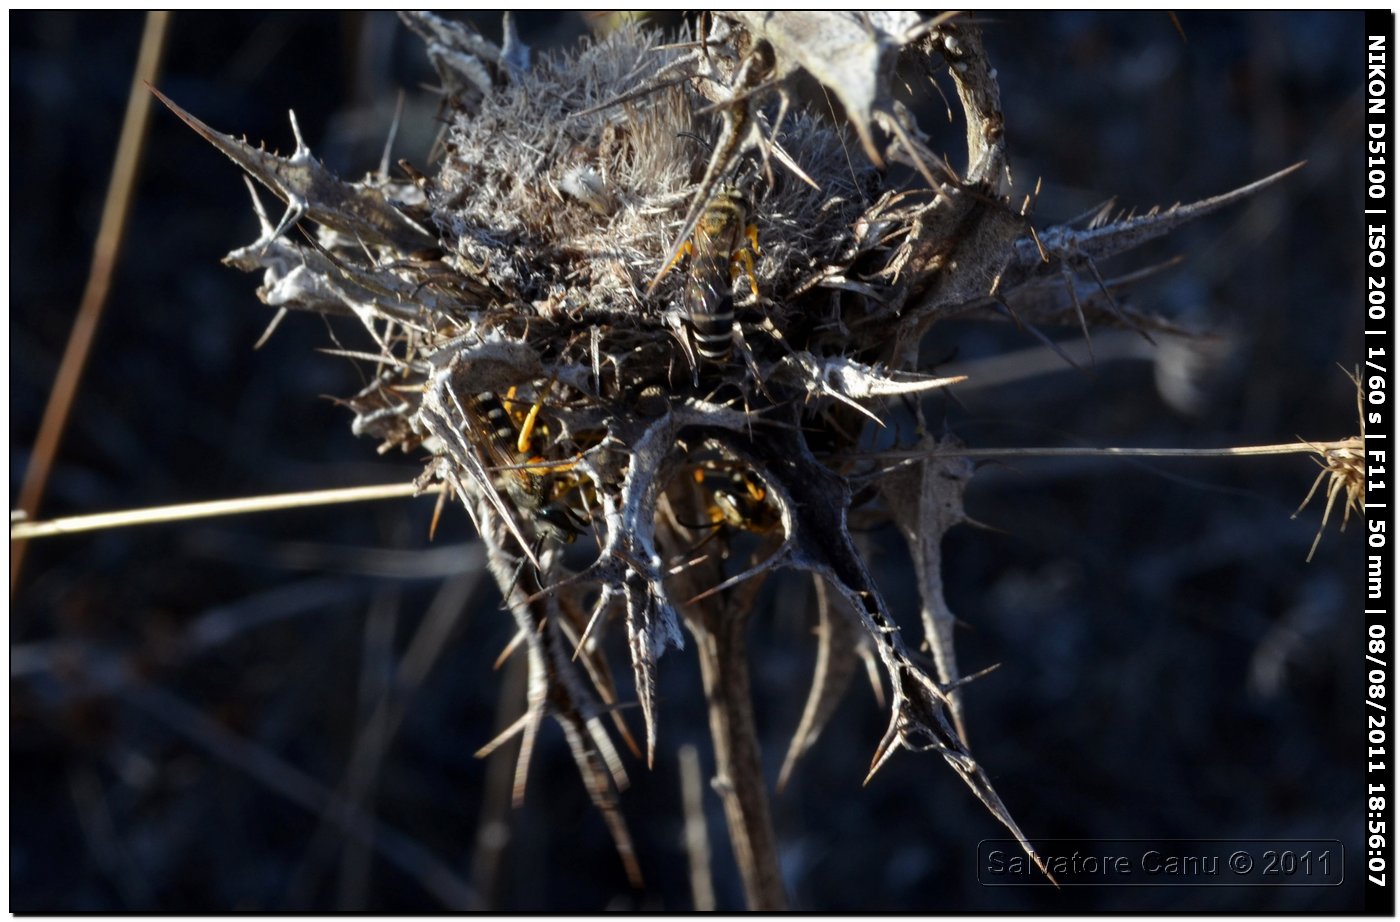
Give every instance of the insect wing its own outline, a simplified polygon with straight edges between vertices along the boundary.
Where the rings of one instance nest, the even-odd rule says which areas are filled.
[[[506,487],[518,504],[532,493],[531,472],[520,467],[521,459],[514,450],[515,429],[506,410],[498,398],[487,392],[462,402],[472,442],[479,450],[488,470],[505,481]]]
[[[490,471],[495,474],[518,511],[526,514],[540,532],[561,543],[570,543],[587,528],[587,522],[566,505],[548,500],[546,477],[527,467],[528,459],[516,449],[517,429],[502,401],[493,394],[483,393],[464,403],[468,426],[472,431],[473,441],[479,448]]]

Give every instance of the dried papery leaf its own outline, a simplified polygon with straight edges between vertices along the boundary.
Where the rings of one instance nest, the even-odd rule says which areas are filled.
[[[990,298],[968,305],[968,314],[981,318],[1001,317],[999,310],[1003,305],[1024,323],[1051,326],[1079,325],[1081,314],[1088,326],[1096,329],[1124,327],[1144,332],[1184,337],[1200,335],[1198,331],[1120,300],[1129,287],[1182,262],[1178,257],[1156,265],[1105,279],[1087,278],[1072,273],[1069,279],[1050,275],[1030,280],[1006,291],[999,302]]]
[[[1362,514],[1364,507],[1365,461],[1364,443],[1359,439],[1353,439],[1353,444],[1337,448],[1319,449],[1321,471],[1318,475],[1298,511],[1306,507],[1324,480],[1327,484],[1327,499],[1320,525],[1307,556],[1308,562],[1312,560],[1338,498],[1345,497],[1343,504],[1343,520],[1339,530],[1344,531],[1352,513]]]
[[[287,158],[272,154],[214,130],[178,106],[157,89],[150,90],[169,108],[200,135],[287,203],[288,210],[274,234],[278,235],[291,227],[303,216],[371,245],[385,245],[405,254],[432,244],[433,236],[394,207],[380,189],[364,184],[347,184],[332,174],[313,156],[301,137],[293,114],[292,123],[297,149]]]
[[[1129,216],[1083,229],[1076,229],[1068,225],[1053,227],[1038,233],[1039,241],[1024,239],[1016,244],[1016,267],[1023,271],[1045,264],[1047,256],[1053,262],[1098,261],[1123,253],[1168,234],[1188,223],[1244,200],[1265,189],[1304,166],[1305,162],[1299,162],[1239,188],[1185,205],[1176,204],[1164,210],[1154,209],[1145,215]]]
[[[799,432],[783,430],[761,445],[728,439],[736,454],[760,459],[762,469],[770,476],[782,509],[788,550],[774,555],[796,567],[814,572],[840,593],[859,616],[891,683],[890,725],[875,754],[867,781],[888,759],[896,745],[916,751],[937,749],[994,816],[1011,832],[1034,863],[1053,881],[1042,860],[1020,829],[964,743],[951,718],[952,702],[947,691],[910,658],[901,637],[900,630],[853,542],[846,522],[852,494],[847,481],[814,459]]]
[[[547,599],[543,633],[549,650],[549,665],[553,671],[548,682],[550,713],[563,730],[570,750],[593,803],[604,819],[630,882],[635,887],[643,887],[643,878],[634,845],[621,811],[617,791],[626,787],[627,779],[616,752],[598,720],[599,707],[590,690],[584,686],[568,653],[568,644],[559,627],[561,618],[549,610],[556,602]]]
[[[814,358],[810,356],[798,356],[792,360],[801,370],[805,388],[811,396],[827,396],[859,406],[858,401],[918,394],[952,385],[965,379],[961,377],[931,377],[908,373],[891,374],[869,365],[841,356]]]
[[[932,323],[964,312],[969,303],[980,302],[998,293],[1003,275],[1019,242],[1028,232],[1028,221],[1003,198],[995,197],[981,187],[945,187],[947,198],[931,203],[912,217],[909,231],[890,260],[905,281],[905,298],[891,305],[893,310],[872,316],[871,329],[885,332],[883,359],[898,368],[916,368],[919,342]],[[897,333],[890,338],[886,324],[895,321]]]
[[[610,585],[619,587],[625,603],[627,636],[646,733],[647,764],[653,763],[656,743],[655,684],[656,662],[669,646],[685,646],[677,614],[663,585],[664,567],[655,543],[656,506],[660,492],[674,473],[676,463],[669,458],[679,431],[680,419],[673,412],[654,422],[634,443],[627,473],[617,496],[602,493],[605,538],[600,555],[599,575]]]
[[[777,789],[780,793],[785,789],[798,762],[814,745],[840,702],[861,659],[858,649],[862,639],[859,623],[848,610],[835,610],[825,582],[819,578],[813,580],[817,604],[817,656],[813,677],[800,721],[791,741],[778,776]]]
[[[519,564],[504,547],[506,536],[482,498],[476,497],[473,517],[487,549],[487,565],[499,586],[506,587],[506,607],[514,619],[527,656],[527,692],[526,711],[518,724],[522,738],[512,790],[512,802],[517,806],[523,803],[534,746],[541,725],[547,712],[547,704],[550,697],[549,658],[525,589],[517,584],[517,576],[521,571]]]
[[[637,887],[643,883],[633,844],[620,810],[614,786],[625,787],[626,779],[615,751],[596,725],[603,708],[579,673],[559,624],[557,600],[538,597],[539,586],[532,571],[522,567],[504,547],[508,539],[501,529],[488,525],[480,530],[487,546],[488,565],[501,586],[508,587],[506,604],[515,619],[528,656],[527,710],[518,723],[507,732],[523,734],[511,798],[517,806],[523,803],[533,749],[543,719],[550,715],[561,728],[594,805],[603,816],[630,881]],[[550,573],[557,565],[557,553],[546,553],[541,571]],[[477,522],[492,522],[491,514],[478,499]],[[500,744],[498,740],[477,754],[483,756]]]
[[[613,725],[628,750],[638,758],[641,753],[618,706],[619,700],[615,682],[602,645],[596,633],[591,643],[585,633],[590,622],[577,597],[577,583],[556,588],[555,593],[564,614],[558,625],[570,647],[574,650],[573,658],[584,666],[596,697],[608,711]],[[615,755],[608,760],[608,766],[618,790],[624,790],[630,783],[621,762]],[[601,752],[612,748],[608,736],[596,720],[589,720],[589,729]]]
[[[774,48],[780,78],[799,67],[813,76],[839,98],[871,161],[881,167],[884,162],[873,133],[874,112],[889,109],[892,71],[902,49],[927,28],[917,13],[884,11],[857,13],[838,11],[796,12],[791,10],[723,13],[741,23],[751,35],[767,42]]]
[[[492,72],[499,73],[504,60],[502,51],[467,25],[423,11],[400,13],[403,22],[424,40],[427,54],[439,74],[447,98],[464,101],[489,94],[497,82]]]
[[[913,561],[921,602],[921,617],[926,641],[933,655],[939,682],[949,688],[948,694],[953,721],[960,738],[966,741],[967,735],[960,690],[954,687],[960,679],[954,648],[953,628],[956,620],[949,608],[943,593],[942,544],[947,531],[966,519],[963,504],[963,493],[973,474],[973,461],[968,458],[938,458],[939,448],[956,442],[938,440],[925,433],[916,446],[923,459],[900,465],[880,478],[879,487],[894,521],[904,538]]]
[[[968,166],[962,181],[965,185],[984,185],[991,196],[1000,198],[1009,192],[1011,184],[1005,144],[1005,125],[996,73],[985,51],[979,27],[964,16],[944,23],[925,40],[926,45],[935,50],[945,59],[965,115]]]
[[[887,360],[902,368],[917,360],[917,344],[933,322],[990,305],[1029,326],[1031,321],[1013,307],[1019,303],[1044,304],[1042,291],[1050,290],[1056,306],[1052,320],[1103,323],[1101,311],[1107,311],[1112,325],[1126,325],[1141,331],[1175,332],[1173,325],[1122,310],[1110,292],[1119,285],[1100,276],[1097,262],[1127,251],[1258,192],[1301,167],[1299,163],[1234,191],[1186,205],[1079,230],[1066,224],[1031,233],[1029,223],[1004,200],[996,200],[961,189],[952,193],[953,209],[931,206],[918,219],[895,259],[904,271],[929,282],[910,293],[910,304],[901,305],[899,334],[893,338]],[[1081,281],[1074,273],[1088,271],[1089,279]],[[1066,295],[1054,296],[1056,286]]]

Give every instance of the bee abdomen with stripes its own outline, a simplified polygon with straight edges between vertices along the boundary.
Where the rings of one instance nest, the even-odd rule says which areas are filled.
[[[682,299],[682,308],[694,339],[695,349],[702,360],[719,364],[727,359],[732,347],[734,316],[733,281],[741,268],[746,272],[753,295],[758,297],[753,254],[758,252],[757,227],[748,223],[749,201],[732,185],[720,190],[706,208],[698,222],[693,236],[677,256],[690,255],[690,265]]]
[[[531,440],[531,431],[521,432],[500,397],[485,390],[464,402],[469,427],[477,432],[479,445],[491,466],[495,468],[505,492],[517,509],[531,520],[540,533],[562,543],[571,543],[589,524],[564,502],[554,497],[552,475],[530,467],[541,460],[532,456],[534,450],[522,447]]]

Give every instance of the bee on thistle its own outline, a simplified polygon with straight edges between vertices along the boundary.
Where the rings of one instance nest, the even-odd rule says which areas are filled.
[[[697,222],[693,236],[683,245],[666,272],[687,256],[691,260],[682,296],[682,308],[694,340],[695,350],[702,360],[719,363],[727,359],[731,349],[734,317],[732,284],[741,270],[746,272],[753,296],[758,297],[754,255],[760,252],[756,224],[749,223],[750,203],[736,187],[726,185],[718,191]]]
[[[492,469],[498,472],[500,484],[517,509],[531,520],[540,534],[562,543],[571,543],[589,524],[564,502],[555,497],[553,473],[556,468],[546,466],[534,443],[534,428],[539,406],[537,402],[519,427],[501,399],[491,392],[482,392],[462,401],[469,431]]]
[[[779,514],[763,482],[752,470],[731,471],[729,483],[716,487],[712,494],[713,505],[710,515],[715,523],[760,534],[771,532],[780,525]]]
[[[735,462],[708,461],[691,469],[691,477],[699,488],[705,521],[702,526],[725,527],[759,534],[768,533],[781,524],[780,512],[761,477],[751,469],[739,465]]]

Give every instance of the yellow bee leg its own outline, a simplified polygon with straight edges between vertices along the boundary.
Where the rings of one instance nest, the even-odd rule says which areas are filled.
[[[742,266],[747,275],[752,293],[755,298],[759,298],[759,290],[755,272],[756,268],[753,254],[747,248],[739,250],[731,258]],[[737,275],[738,264],[734,266]]]
[[[523,468],[534,474],[543,475],[565,473],[576,468],[582,457],[556,462],[550,462],[545,458],[537,456],[530,459]]]
[[[677,252],[676,256],[671,261],[657,278],[663,277],[667,274],[684,258],[693,254],[694,249],[693,242],[688,240]]]
[[[520,427],[517,442],[517,449],[521,454],[526,455],[530,454],[533,446],[533,430],[537,422],[540,410],[554,382],[554,378],[552,376],[540,392]],[[508,394],[513,397],[516,388],[512,387]]]
[[[757,224],[749,224],[746,229],[745,234],[750,244],[750,249],[756,254],[761,254],[762,251],[758,241],[758,228]]]

